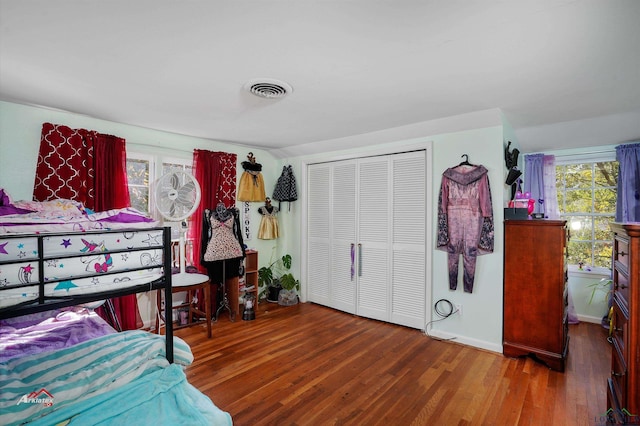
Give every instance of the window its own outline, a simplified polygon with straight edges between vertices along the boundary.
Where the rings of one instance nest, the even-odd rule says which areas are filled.
[[[183,171],[192,174],[192,159],[177,158],[165,156],[156,156],[130,152],[127,156],[126,164],[127,168],[128,185],[130,193],[131,206],[141,211],[149,214],[157,219],[161,219],[160,215],[153,206],[154,201],[153,184],[157,179],[167,173],[174,171]],[[185,260],[187,265],[194,265],[193,241],[187,239]],[[166,222],[165,225],[172,226],[173,232],[172,237],[175,241],[179,237],[181,228],[178,222]],[[174,262],[179,258],[178,253],[178,246],[174,244],[173,249]]]
[[[611,267],[612,244],[612,237],[609,225],[615,218],[618,170],[618,161],[590,161],[592,162],[571,163],[567,162],[556,165],[556,183],[560,216],[567,221],[571,237],[568,244],[568,263],[576,265],[580,264],[590,267]]]
[[[186,164],[183,159],[182,161],[174,159],[170,159],[163,162],[162,165],[162,172],[160,176],[173,171],[183,171],[190,174],[193,174],[192,167],[192,163]]]
[[[131,206],[136,209],[142,212],[149,213],[150,209],[149,202],[150,198],[149,189],[149,183],[151,175],[150,159],[137,156],[132,157],[128,156],[126,162],[127,175]]]
[[[128,184],[130,195],[131,206],[136,209],[149,214],[153,210],[151,205],[153,194],[151,194],[152,184],[156,179],[164,174],[174,170],[184,171],[188,173],[192,173],[192,160],[179,158],[165,157],[160,157],[136,153],[128,153],[126,162],[127,170]]]

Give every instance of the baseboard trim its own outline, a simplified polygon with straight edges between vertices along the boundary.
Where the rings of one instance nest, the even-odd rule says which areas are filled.
[[[584,322],[599,324],[601,324],[602,320],[602,317],[598,317],[583,315],[578,314],[577,317],[579,321]]]
[[[429,330],[429,335],[435,338],[439,339],[448,340],[452,342],[474,347],[480,349],[498,353],[502,354],[503,351],[502,344],[497,344],[481,340],[471,338],[467,336],[456,335],[456,334],[444,332],[440,330]]]

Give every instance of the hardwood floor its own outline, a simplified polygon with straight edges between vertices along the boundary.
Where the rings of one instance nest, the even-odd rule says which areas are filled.
[[[610,350],[605,329],[595,324],[582,323],[570,326],[570,349],[565,373],[555,372],[529,358],[510,359],[498,354],[453,343],[433,340],[417,330],[366,319],[309,303],[288,307],[260,303],[257,320],[230,322],[224,314],[213,326],[213,338],[207,339],[204,325],[179,330],[175,333],[190,344],[196,359],[186,371],[189,382],[212,399],[217,406],[231,414],[236,425],[603,425],[602,415],[606,410],[606,380],[610,367]]]

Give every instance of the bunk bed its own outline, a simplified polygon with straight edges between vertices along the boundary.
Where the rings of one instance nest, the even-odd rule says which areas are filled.
[[[116,332],[93,313],[92,308],[106,299],[155,290],[165,292],[165,315],[170,315],[171,301],[171,231],[132,209],[121,209],[97,214],[72,205],[69,212],[39,210],[41,206],[12,204],[0,188],[0,353],[0,425],[41,424],[138,424],[141,419],[157,424],[232,424],[230,415],[214,405],[211,400],[188,383],[183,369],[194,360],[189,346],[173,334],[171,321],[167,322],[164,337],[141,330]],[[80,337],[74,327],[78,317],[86,317],[98,327]],[[18,336],[19,343],[2,340],[11,335]],[[54,329],[64,336],[51,337]],[[67,200],[58,201],[68,207]]]

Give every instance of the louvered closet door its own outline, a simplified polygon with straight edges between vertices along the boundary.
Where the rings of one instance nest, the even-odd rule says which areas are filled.
[[[330,188],[331,164],[316,164],[308,167],[308,198],[307,229],[308,258],[307,265],[308,277],[308,300],[322,305],[331,306],[330,299],[330,221],[331,217],[330,210],[331,205]]]
[[[310,165],[308,169],[308,297],[310,301],[366,317],[422,329],[425,325],[427,292],[426,259],[426,155],[424,150],[410,153],[396,154]]]
[[[356,162],[352,161],[334,162],[331,186],[332,199],[331,216],[331,241],[330,245],[331,259],[330,275],[331,299],[331,307],[350,313],[356,313],[356,297],[357,279],[355,266],[356,234]]]
[[[426,151],[395,155],[391,157],[392,180],[391,203],[393,208],[391,225],[392,231],[392,267],[390,291],[391,295],[390,322],[416,328],[423,328],[426,323],[427,280],[426,275],[426,210],[427,206],[426,193]]]
[[[359,215],[357,244],[358,276],[358,293],[357,314],[365,317],[387,321],[389,320],[389,302],[390,298],[389,289],[391,280],[390,249],[389,244],[390,240],[389,213],[391,207],[389,195],[389,161],[388,156],[365,158],[359,161],[358,180],[358,211]]]

